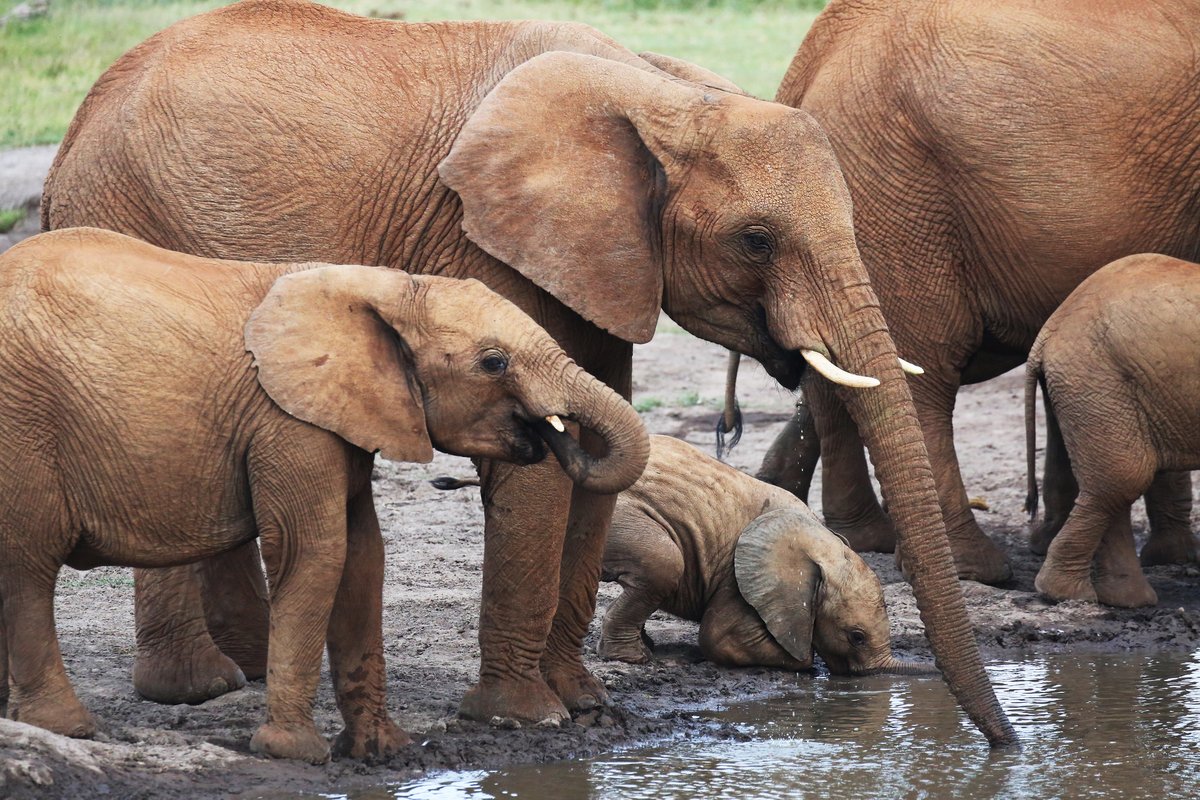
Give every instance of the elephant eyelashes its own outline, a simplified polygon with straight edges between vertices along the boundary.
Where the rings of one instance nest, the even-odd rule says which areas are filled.
[[[743,232],[740,236],[740,241],[742,248],[751,259],[759,263],[768,263],[774,255],[774,243],[769,233],[760,229],[752,229]]]
[[[847,638],[851,646],[857,648],[865,646],[867,639],[867,635],[862,631],[857,629],[853,629],[847,632]]]
[[[495,353],[490,353],[481,359],[480,364],[481,369],[486,373],[490,375],[497,376],[503,375],[507,369],[508,365],[508,360],[505,356]]]

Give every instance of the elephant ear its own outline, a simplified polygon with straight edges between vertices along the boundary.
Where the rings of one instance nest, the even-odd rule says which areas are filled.
[[[253,354],[259,382],[274,402],[290,415],[334,433],[366,451],[380,450],[385,458],[401,461],[429,462],[434,454],[426,425],[421,391],[414,374],[411,352],[405,338],[419,282],[401,271],[374,267],[325,265],[279,277],[244,327],[246,347]]]
[[[653,336],[663,292],[660,212],[667,185],[661,162],[667,157],[660,136],[666,126],[654,118],[678,107],[698,91],[660,74],[596,56],[548,51],[514,68],[486,95],[462,129],[438,171],[443,182],[458,194],[463,206],[463,230],[471,240],[495,258],[505,262],[594,324],[630,342],[644,343]]]
[[[660,70],[666,73],[684,80],[744,96],[745,91],[731,81],[703,67],[681,59],[648,51],[638,53],[640,58]]]
[[[772,636],[789,654],[803,663],[811,663],[813,633],[822,574],[819,566],[808,554],[802,533],[803,527],[820,524],[790,509],[778,509],[759,516],[741,532],[735,551],[735,576],[740,593],[758,613]]]

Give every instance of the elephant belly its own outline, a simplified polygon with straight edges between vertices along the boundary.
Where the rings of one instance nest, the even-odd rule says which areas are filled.
[[[185,514],[151,524],[126,527],[119,522],[107,521],[85,526],[64,562],[75,569],[88,569],[99,566],[163,567],[195,562],[235,548],[258,535],[252,511],[247,507],[243,512],[222,515],[217,519]]]

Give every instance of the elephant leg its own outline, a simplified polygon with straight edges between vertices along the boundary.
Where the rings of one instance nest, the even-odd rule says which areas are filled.
[[[1046,431],[1045,459],[1042,496],[1044,508],[1042,522],[1031,531],[1030,550],[1036,554],[1045,555],[1051,542],[1061,529],[1071,511],[1079,490],[1071,467],[1069,455],[1066,449],[1055,413],[1043,391],[1043,401],[1045,405]]]
[[[235,662],[249,681],[265,677],[269,628],[269,600],[257,541],[251,541],[239,548],[196,563],[193,568],[199,576],[207,627],[214,642],[221,651]]]
[[[1145,577],[1139,562],[1132,531],[1129,508],[1124,513],[1116,515],[1115,519],[1105,531],[1094,560],[1095,566],[1094,586],[1098,601],[1105,605],[1130,608],[1157,605],[1157,595]]]
[[[1146,508],[1149,519],[1150,535],[1141,552],[1140,563],[1144,566],[1191,563],[1197,561],[1197,545],[1191,529],[1192,487],[1191,472],[1159,472],[1145,495]]]
[[[559,574],[571,487],[570,481],[551,458],[539,464],[523,467],[492,461],[480,462],[481,493],[485,512],[483,579],[479,634],[481,657],[479,682],[464,695],[459,715],[485,722],[495,717],[533,722],[561,722],[569,717],[567,710],[541,674],[540,665],[558,600]]]
[[[679,586],[684,573],[684,560],[682,552],[660,523],[635,508],[618,506],[613,519],[604,553],[604,571],[613,576],[624,589],[605,614],[598,651],[602,658],[633,663],[646,663],[652,659],[652,653],[643,640],[643,629],[646,621]]]
[[[312,714],[321,667],[321,658],[336,593],[344,573],[343,566],[347,551],[346,504],[328,496],[310,504],[278,497],[268,489],[268,497],[255,496],[255,508],[270,585],[271,618],[267,688],[267,721],[257,730],[249,743],[252,751],[276,757],[323,763],[329,759],[329,745],[316,729]]]
[[[828,382],[818,376],[805,379],[804,390],[806,402],[810,405],[816,424],[823,467],[822,508],[827,526],[845,537],[853,549],[859,552],[894,552],[896,543],[896,531],[890,519],[879,504],[870,481],[864,446],[852,419]]]
[[[807,503],[812,480],[820,453],[820,445],[815,420],[807,403],[802,399],[797,403],[794,415],[785,425],[768,450],[756,475],[758,479],[785,489]]]
[[[1093,556],[1109,529],[1116,524],[1120,515],[1127,512],[1130,501],[1120,501],[1094,493],[1081,486],[1081,492],[1064,526],[1049,546],[1046,558],[1035,579],[1035,587],[1039,593],[1053,600],[1075,599],[1096,602],[1098,598],[1091,577]]]
[[[95,725],[89,713],[78,699],[67,677],[58,643],[54,619],[53,602],[58,565],[50,563],[28,564],[0,564],[0,594],[3,598],[4,630],[8,643],[11,689],[9,713],[12,719],[74,738],[91,737],[95,732]]]
[[[727,583],[719,588],[710,600],[701,619],[699,635],[700,648],[705,659],[722,665],[740,667],[762,666],[798,671],[812,668],[811,658],[806,665],[784,650],[771,635],[755,610]]]
[[[9,684],[9,669],[6,626],[4,622],[2,595],[0,598],[0,718],[5,718],[8,714]]]
[[[958,384],[947,380],[939,381],[935,373],[929,372],[912,382],[913,396],[922,428],[955,563],[960,578],[995,585],[1012,580],[1012,569],[1005,552],[983,532],[974,517],[962,479],[954,446],[952,416]]]
[[[137,647],[133,676],[136,691],[146,699],[166,704],[199,703],[245,686],[246,679],[241,669],[217,647],[209,633],[205,617],[199,580],[191,564],[172,568],[135,570],[135,623]]]
[[[396,725],[388,715],[386,701],[386,675],[382,637],[382,597],[384,577],[384,548],[369,484],[351,500],[348,509],[346,557],[332,611],[327,636],[330,667],[337,703],[346,727],[335,740],[334,753],[358,759],[385,757],[411,742],[408,735]]]

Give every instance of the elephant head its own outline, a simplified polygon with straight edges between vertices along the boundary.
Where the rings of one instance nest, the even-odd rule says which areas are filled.
[[[796,388],[809,361],[837,380],[860,386],[845,401],[865,440],[900,537],[900,547],[935,655],[959,701],[993,744],[1011,744],[1016,738],[990,686],[967,618],[925,445],[910,391],[853,236],[850,195],[829,141],[814,118],[802,111],[688,79],[700,76],[667,60],[634,64],[578,53],[547,52],[506,73],[481,101],[439,167],[440,177],[462,200],[462,229],[481,248],[516,269],[597,326],[631,342],[646,342],[654,332],[660,306],[687,331],[758,359],[785,387]]]
[[[936,673],[934,666],[898,659],[891,653],[889,625],[879,579],[866,563],[837,536],[824,527],[810,512],[785,507],[760,515],[741,532],[734,552],[735,577],[740,594],[756,610],[774,639],[801,664],[811,663],[814,648],[833,673],[859,675],[887,672],[906,674]]]
[[[544,458],[548,443],[574,481],[595,492],[612,493],[626,488],[641,474],[648,456],[648,437],[634,409],[611,389],[579,368],[540,327],[511,303],[475,281],[411,276],[395,270],[356,266],[320,266],[280,277],[250,317],[245,332],[247,347],[254,355],[260,383],[274,402],[291,415],[331,431],[359,447],[398,460],[429,462],[434,447],[453,454],[531,464]],[[599,459],[588,454],[565,432],[564,417],[596,432],[607,445],[607,453]]]

